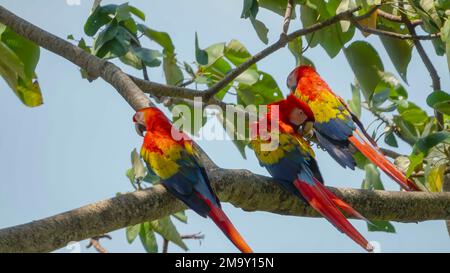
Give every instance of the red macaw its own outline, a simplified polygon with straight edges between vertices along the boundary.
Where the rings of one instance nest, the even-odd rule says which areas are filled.
[[[315,119],[313,126],[315,136],[319,144],[342,166],[354,169],[355,165],[353,154],[357,150],[360,152],[406,190],[420,191],[416,184],[411,180],[407,178],[404,174],[379,151],[376,143],[367,133],[359,120],[349,109],[342,98],[333,93],[327,84],[311,66],[299,66],[290,73],[287,80],[287,84],[291,91],[298,98],[309,106],[314,115]]]
[[[254,151],[260,163],[283,188],[306,202],[330,222],[340,231],[344,233],[367,251],[372,251],[373,247],[369,243],[351,224],[342,213],[340,209],[360,219],[367,220],[349,205],[326,188],[323,184],[323,179],[310,144],[294,129],[305,121],[314,121],[313,114],[307,105],[291,94],[288,99],[269,104],[267,116],[261,119],[251,126],[251,137],[250,146]],[[272,117],[274,111],[279,111],[279,119],[277,120]],[[273,122],[277,123],[274,127]]]
[[[139,110],[133,117],[138,134],[144,137],[144,131],[146,132],[141,150],[141,156],[146,163],[150,172],[160,177],[162,183],[169,192],[182,201],[190,208],[203,217],[209,216],[222,231],[241,252],[248,253],[253,252],[222,210],[220,202],[212,189],[206,172],[204,168],[200,163],[198,156],[198,152],[193,144],[192,140],[185,134],[174,128],[170,122],[160,110],[154,107],[150,107]]]

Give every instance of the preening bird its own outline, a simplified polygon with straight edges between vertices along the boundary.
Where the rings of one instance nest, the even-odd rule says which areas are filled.
[[[368,242],[351,224],[342,213],[340,209],[363,220],[367,220],[347,203],[338,197],[323,185],[323,179],[316,161],[314,153],[308,141],[303,138],[298,132],[297,127],[308,121],[314,121],[314,116],[309,106],[291,94],[287,99],[268,105],[267,115],[251,125],[251,139],[250,146],[254,151],[259,161],[261,166],[265,167],[278,184],[288,191],[306,202],[336,227],[340,231],[344,233],[367,251],[372,251],[373,247]],[[277,110],[279,119],[274,117]]]
[[[149,171],[150,172],[160,177],[162,185],[172,194],[183,202],[191,209],[203,217],[210,217],[214,222],[240,251],[246,253],[252,252],[252,250],[245,241],[222,210],[220,202],[212,189],[205,169],[201,164],[198,156],[198,152],[193,144],[192,140],[185,134],[174,128],[170,122],[160,110],[155,107],[150,107],[139,110],[132,119],[135,123],[137,133],[145,138],[141,150],[141,156],[146,163]]]
[[[404,189],[410,191],[420,191],[416,184],[405,176],[401,171],[380,152],[375,141],[368,135],[359,119],[352,113],[342,98],[336,95],[327,84],[311,66],[299,66],[292,71],[288,77],[287,84],[293,94],[303,102],[307,104],[311,110],[314,116],[313,131],[318,142],[341,166],[353,169],[356,165],[353,155],[358,150],[373,163],[381,169]]]

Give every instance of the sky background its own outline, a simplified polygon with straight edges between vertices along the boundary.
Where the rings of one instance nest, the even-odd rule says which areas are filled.
[[[16,225],[46,217],[114,196],[118,192],[132,191],[124,172],[130,167],[130,150],[140,147],[142,139],[136,135],[131,119],[133,111],[113,88],[101,79],[91,83],[81,78],[77,67],[64,59],[42,49],[37,71],[46,104],[32,109],[24,106],[2,80],[0,80],[0,228]],[[191,63],[195,60],[194,47],[194,35],[197,30],[201,47],[238,38],[253,54],[266,47],[257,37],[249,21],[240,19],[242,0],[222,1],[216,0],[166,1],[129,1],[147,14],[146,24],[152,28],[170,33],[180,60]],[[247,213],[225,202],[224,209],[252,248],[258,252],[362,252],[362,249],[323,219],[283,216],[262,212]],[[64,0],[29,1],[25,0],[4,1],[0,0],[0,4],[40,27],[63,38],[70,34],[78,38],[84,36],[83,25],[90,11],[92,1],[80,0],[80,5],[70,5]],[[351,220],[368,240],[378,242],[383,252],[450,252],[450,239],[443,221],[432,221],[415,224],[395,224],[397,234],[367,232],[366,223]],[[351,97],[350,84],[355,78],[342,53],[331,60],[322,48],[315,47],[304,54],[312,60],[323,77],[337,93],[346,98]],[[175,222],[181,234],[202,232],[206,237],[200,245],[198,241],[185,241],[192,252],[237,252],[234,247],[212,223],[188,210],[188,225]],[[259,165],[252,153],[248,152],[248,160],[243,160],[230,141],[199,141],[199,143],[218,165],[225,168],[245,168],[260,174],[268,174]],[[359,188],[364,175],[362,171],[344,170],[325,153],[318,151],[316,155],[327,185]],[[424,100],[430,92],[430,77],[415,51],[408,72],[410,98],[428,110]],[[285,78],[295,65],[294,58],[287,49],[282,49],[258,63],[258,68],[274,76],[286,95]],[[126,242],[124,229],[109,233],[114,239],[102,241],[103,246],[112,252],[144,252],[139,239],[130,245]],[[261,9],[258,18],[264,22],[270,30],[269,35],[270,42],[274,42],[279,35],[282,17]],[[448,91],[450,81],[445,58],[436,56],[429,42],[425,42],[425,47],[441,76],[443,89]],[[369,41],[375,46],[383,60],[386,71],[396,72],[377,37],[368,37]],[[149,72],[152,80],[164,82],[161,68],[152,68]],[[399,190],[395,183],[383,175],[382,179],[387,190]],[[374,119],[365,111],[362,122],[368,123]],[[297,18],[291,25],[292,30],[302,26]],[[408,147],[402,144],[398,152],[409,153]],[[80,251],[93,252],[84,247],[88,244],[83,240]],[[184,251],[171,244],[169,252]],[[124,67],[127,72],[141,75],[136,71]],[[122,3],[122,1],[104,1],[104,3]],[[66,247],[59,252],[71,252]]]

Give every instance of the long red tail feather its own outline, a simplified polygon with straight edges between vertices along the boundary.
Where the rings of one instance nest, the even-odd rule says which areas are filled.
[[[210,205],[210,211],[208,215],[230,240],[241,252],[246,253],[251,253],[253,252],[239,233],[225,214],[220,208],[213,206],[215,205]]]
[[[366,143],[362,137],[363,142],[359,141],[355,136],[350,136],[349,141],[365,156],[374,164],[380,168],[403,188],[408,191],[421,191],[414,182],[409,179],[391,162],[382,155],[378,150],[374,148],[368,143]],[[355,132],[360,135],[362,134],[357,130]]]
[[[294,183],[295,186],[311,206],[322,215],[329,221],[339,230],[344,233],[348,236],[358,244],[368,251],[372,251],[373,247],[369,243],[350,223],[336,206],[331,199],[327,189],[325,187],[317,186],[318,182],[315,182],[314,186],[302,181],[297,179]]]
[[[332,192],[327,189],[322,183],[318,182],[317,183],[317,184],[321,189],[335,205],[347,213],[354,216],[355,217],[365,221],[368,223],[374,225],[368,219],[363,216],[357,211],[354,209],[347,203],[343,200],[338,197]]]

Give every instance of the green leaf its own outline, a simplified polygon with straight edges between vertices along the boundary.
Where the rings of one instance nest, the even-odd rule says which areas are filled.
[[[302,49],[302,38],[300,37],[298,37],[288,43],[288,48],[290,51],[294,56],[296,60],[296,65],[298,65],[301,63],[303,47]]]
[[[365,165],[365,173],[366,171],[364,189],[373,190],[384,190],[384,187],[381,181],[379,172],[375,165],[371,163]]]
[[[251,69],[247,69],[237,77],[235,79],[237,82],[248,85],[252,85],[256,83],[258,80],[260,76],[260,75],[257,70]]]
[[[26,106],[33,107],[41,105],[43,102],[42,96],[35,72],[36,67],[39,59],[40,53],[39,47],[30,41],[18,35],[8,28],[2,27],[0,34],[0,74],[5,80],[9,86]]]
[[[224,56],[225,47],[225,43],[217,43],[205,48],[205,52],[207,53],[207,60],[208,58],[207,65],[209,66],[213,64]]]
[[[199,45],[197,31],[195,34],[195,53],[196,59],[199,64],[204,65],[208,64],[208,55],[206,51],[201,49],[200,49]]]
[[[386,144],[387,144],[393,147],[398,147],[398,143],[395,135],[392,131],[389,131],[385,136],[384,140]]]
[[[443,183],[444,173],[446,169],[446,165],[442,164],[431,168],[429,172],[427,173],[426,178],[428,189],[432,192],[441,192],[443,187]]]
[[[237,40],[233,39],[225,46],[223,54],[233,65],[238,66],[245,62],[247,60],[251,57],[251,55],[242,43]],[[252,65],[250,68],[256,69],[256,65]]]
[[[140,59],[143,61],[146,66],[151,67],[156,67],[160,65],[161,65],[161,61],[159,60],[163,55],[157,50],[150,49],[137,47],[131,47],[132,52]]]
[[[93,37],[101,27],[107,24],[113,20],[113,16],[111,15],[115,14],[116,10],[118,6],[113,4],[109,5],[101,6],[99,6],[94,10],[88,18],[84,26],[84,31],[86,35]]]
[[[282,93],[273,77],[265,72],[259,72],[262,76],[260,80],[253,85],[239,84],[237,91],[239,97],[242,101],[244,106],[251,105],[256,105],[254,106],[263,105],[277,101],[283,98]]]
[[[171,215],[173,216],[180,221],[184,223],[187,223],[187,217],[185,213],[185,211],[181,211],[173,214]]]
[[[104,44],[113,39],[117,36],[118,30],[119,28],[117,24],[113,21],[104,28],[99,34],[94,41],[94,46],[93,44],[94,52],[97,52]]]
[[[126,237],[129,244],[133,243],[133,242],[137,237],[139,234],[141,228],[141,224],[136,224],[138,225],[130,226],[126,227]]]
[[[403,119],[402,116],[395,115],[393,119],[394,123],[398,127],[399,133],[406,142],[411,145],[414,145],[416,141],[417,141],[419,136],[416,130],[415,126]]]
[[[171,39],[168,33],[164,32],[157,31],[147,27],[146,26],[142,24],[138,24],[137,26],[138,28],[144,35],[158,44],[164,49],[164,53],[174,53],[175,49],[175,48]]]
[[[450,94],[447,93],[443,91],[434,91],[428,96],[426,101],[429,106],[442,113],[448,115],[450,115]]]
[[[376,51],[369,43],[361,41],[355,41],[348,47],[344,51],[347,59],[358,81],[361,86],[365,99],[369,100],[378,84],[380,80],[379,72],[384,70],[384,68],[381,59]]]
[[[129,5],[129,11],[133,14],[140,18],[141,20],[145,21],[146,17],[144,12],[133,6]]]
[[[352,39],[356,28],[352,27],[352,26],[344,33],[339,25],[335,24],[306,36],[306,39],[310,45],[310,47],[315,47],[318,43],[322,46],[330,57],[333,58],[337,55],[345,44]],[[308,27],[314,24],[322,21],[334,16],[338,7],[341,2],[340,0],[331,0],[327,2],[320,0],[309,0],[306,4],[301,6],[301,16],[303,27]]]
[[[408,177],[420,166],[422,166],[424,157],[424,154],[422,153],[418,153],[420,154],[413,154],[408,157],[410,162],[410,163],[406,172],[406,176]]]
[[[142,68],[142,62],[133,52],[129,51],[126,54],[120,57],[119,57],[122,62],[135,68],[139,70],[143,69]]]
[[[268,29],[263,22],[260,21],[256,19],[250,18],[252,25],[254,28],[256,32],[258,37],[264,44],[268,44],[269,40],[268,39],[268,34],[269,30]]]
[[[243,3],[243,9],[241,14],[241,18],[256,18],[258,11],[259,6],[258,5],[258,1],[256,0],[244,0]]]
[[[133,150],[131,153],[131,160],[132,166],[134,173],[135,179],[141,180],[142,179],[146,176],[147,170],[142,161],[139,155],[136,150],[137,149],[133,149]]]
[[[177,85],[183,82],[184,78],[184,76],[181,70],[177,64],[177,61],[174,54],[170,53],[172,54],[165,55],[167,56],[163,58],[163,68],[166,80],[166,83],[170,85]]]
[[[436,132],[428,135],[428,136],[419,139],[416,143],[413,148],[413,152],[416,153],[422,153],[426,156],[430,150],[432,148],[438,144],[444,142],[449,142],[450,140],[450,132],[446,131],[439,131],[441,132]]]
[[[155,235],[152,229],[151,228],[150,223],[146,222],[140,225],[140,229],[139,236],[143,246],[147,253],[157,253],[158,251],[158,247]]]
[[[361,152],[358,151],[353,154],[354,161],[355,159],[356,166],[360,169],[364,170],[366,165],[371,163],[371,161],[364,156]]]
[[[134,184],[136,180],[136,177],[134,173],[134,169],[132,168],[131,168],[127,170],[125,174],[126,176],[129,180],[133,187],[135,187]]]
[[[39,60],[40,56],[40,49],[37,45],[30,41],[17,34],[7,27],[1,35],[1,40],[7,47],[13,51],[23,64],[24,68],[25,75],[24,79],[32,79],[35,74],[35,69]]]
[[[377,231],[391,233],[396,233],[395,227],[388,221],[380,220],[370,220],[373,225],[369,224],[367,225],[368,227],[368,231],[371,232],[375,232]]]
[[[183,241],[180,235],[175,226],[169,217],[168,216],[163,218],[150,222],[152,229],[159,234],[164,238],[169,241],[172,242],[177,245],[181,248],[187,252],[188,248]]]
[[[411,102],[408,102],[406,106],[400,105],[398,107],[398,111],[403,119],[408,122],[412,123],[414,125],[423,125],[428,122],[428,117],[427,113],[415,104]]]
[[[390,37],[383,35],[379,36],[394,66],[399,74],[403,80],[407,83],[407,67],[410,62],[411,58],[413,45],[411,41],[407,40],[402,40]],[[381,26],[377,28],[388,31],[395,31],[388,27],[383,27]]]

